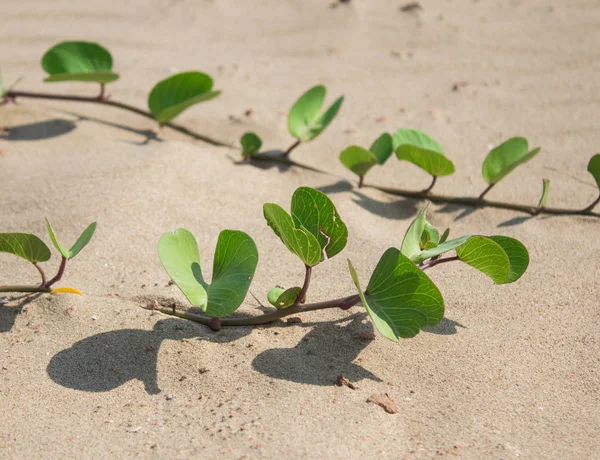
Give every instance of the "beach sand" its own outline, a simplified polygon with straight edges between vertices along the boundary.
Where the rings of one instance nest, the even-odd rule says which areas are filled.
[[[21,308],[16,298],[0,308],[0,458],[52,458],[426,458],[443,456],[471,458],[598,458],[600,454],[599,365],[600,251],[598,218],[527,216],[513,211],[429,205],[430,221],[439,228],[451,227],[453,234],[500,234],[520,239],[530,251],[530,268],[518,283],[499,286],[466,265],[445,264],[428,271],[447,301],[444,320],[412,339],[391,343],[374,330],[362,307],[302,314],[302,324],[279,322],[267,327],[223,329],[216,334],[203,326],[141,308],[155,304],[186,303],[159,263],[156,246],[161,233],[183,227],[196,235],[207,274],[220,230],[239,228],[255,238],[260,262],[242,313],[259,315],[270,287],[301,284],[304,268],[265,224],[261,204],[272,201],[288,209],[292,194],[298,186],[312,186],[329,194],[350,232],[346,251],[316,268],[308,300],[319,301],[355,293],[345,258],[352,259],[364,287],[381,254],[389,247],[398,247],[410,222],[425,203],[355,187],[356,180],[338,161],[339,153],[350,144],[368,146],[380,133],[406,126],[422,130],[439,140],[456,166],[456,174],[438,181],[436,192],[476,196],[486,187],[479,170],[489,148],[512,136],[523,135],[543,153],[510,175],[489,194],[490,199],[537,204],[543,176],[552,180],[550,206],[585,207],[599,192],[585,166],[600,147],[600,31],[600,3],[592,1],[421,1],[422,9],[406,13],[398,9],[406,2],[357,0],[334,7],[326,0],[250,2],[217,0],[197,2],[4,2],[0,21],[4,86],[23,76],[19,90],[95,95],[96,87],[88,84],[45,84],[39,62],[46,49],[64,39],[98,40],[111,51],[121,79],[107,87],[112,97],[144,108],[151,85],[173,72],[197,69],[213,75],[221,97],[186,111],[176,121],[204,134],[234,144],[246,130],[262,136],[265,150],[285,149],[293,140],[287,132],[286,112],[301,93],[317,83],[328,86],[328,101],[341,94],[347,96],[339,116],[319,138],[294,150],[292,159],[330,171],[331,175],[273,165],[238,164],[239,150],[197,142],[134,114],[99,105],[23,99],[0,108],[0,125],[11,129],[0,138],[0,232],[33,232],[50,244],[43,221],[47,217],[67,245],[92,221],[99,222],[93,241],[69,266],[61,285],[78,287],[85,295],[43,295]],[[429,184],[427,174],[393,158],[366,178],[371,183],[418,190]],[[32,283],[39,274],[28,264],[4,253],[0,258],[0,284]],[[366,399],[386,393],[399,407],[392,415]],[[341,373],[357,388],[335,385]],[[45,265],[50,273],[59,262],[56,256]]]

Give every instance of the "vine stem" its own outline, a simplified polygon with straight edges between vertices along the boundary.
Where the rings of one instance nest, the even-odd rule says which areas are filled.
[[[267,324],[278,320],[284,317],[308,312],[318,310],[336,308],[347,309],[359,303],[360,299],[359,295],[354,295],[346,297],[322,302],[293,306],[261,315],[237,318],[233,317],[220,318],[220,322],[222,327],[235,326],[246,326]],[[210,327],[213,318],[205,315],[177,311],[169,307],[164,307],[160,306],[149,308],[165,314],[193,321]]]
[[[495,183],[491,183],[479,196],[479,199],[483,199],[488,192],[495,186]]]
[[[437,259],[431,259],[429,262],[419,265],[419,267],[423,272],[427,269],[431,268],[439,264],[456,261],[460,260],[458,256],[454,256],[445,258]]]
[[[294,307],[295,306],[305,303],[306,295],[308,291],[310,283],[312,271],[312,267],[305,265],[305,277],[303,286],[294,303]]]
[[[599,203],[600,203],[600,196],[598,196],[598,198],[582,211],[586,212],[590,212],[591,213],[594,207]]]
[[[43,287],[48,288],[49,288],[54,284],[60,280],[64,274],[67,262],[67,258],[63,256],[61,260],[61,265],[60,263],[59,269],[56,275],[50,280],[46,283],[45,283]]]
[[[300,145],[301,141],[302,140],[298,139],[283,153],[283,155],[281,156],[288,157],[295,148]]]
[[[0,292],[13,292],[34,293],[51,293],[51,288],[39,286],[16,285],[12,286],[0,286]]]
[[[40,286],[44,287],[46,283],[46,278],[45,273],[41,267],[35,262],[33,262],[33,264],[39,272],[41,276],[42,280],[41,284]]]
[[[437,176],[433,176],[432,175],[433,179],[431,183],[427,188],[422,191],[422,193],[427,194],[430,192],[435,185],[437,180]]]
[[[104,88],[101,88],[101,92],[99,96],[93,97],[85,96],[65,95],[46,93],[42,93],[19,91],[8,91],[3,95],[5,99],[12,100],[19,98],[31,98],[55,100],[81,102],[93,103],[115,107],[132,112],[149,119],[156,121],[154,115],[150,112],[138,108],[128,104],[112,100],[104,95]],[[233,147],[231,144],[213,139],[207,136],[200,134],[185,127],[171,122],[165,122],[163,125],[195,139],[200,140],[215,146],[222,146]]]

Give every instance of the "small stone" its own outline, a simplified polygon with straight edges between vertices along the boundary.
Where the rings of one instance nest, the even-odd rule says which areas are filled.
[[[165,398],[168,402],[169,401],[174,399],[174,395],[172,394],[166,394]]]
[[[379,395],[373,394],[367,400],[367,402],[375,403],[384,409],[387,413],[394,414],[398,413],[399,410],[397,404],[386,394]]]

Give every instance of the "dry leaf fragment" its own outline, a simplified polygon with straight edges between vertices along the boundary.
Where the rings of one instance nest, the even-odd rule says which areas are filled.
[[[375,394],[370,396],[367,400],[367,402],[371,402],[376,404],[383,408],[387,413],[394,414],[398,413],[399,410],[397,405],[387,394],[377,395]]]

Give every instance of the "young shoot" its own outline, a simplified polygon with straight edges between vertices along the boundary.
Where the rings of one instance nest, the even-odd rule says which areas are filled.
[[[210,285],[203,279],[197,243],[191,232],[181,229],[173,233],[164,233],[159,242],[159,257],[168,274],[192,305],[202,308],[204,315],[178,311],[174,308],[153,307],[161,312],[205,324],[214,330],[227,326],[246,326],[270,323],[289,315],[331,308],[346,310],[361,303],[378,330],[384,337],[394,341],[414,336],[423,328],[436,325],[444,316],[444,301],[440,292],[425,271],[437,265],[457,261],[470,265],[489,277],[497,284],[512,283],[520,278],[528,266],[529,258],[526,248],[517,240],[503,236],[465,236],[448,240],[449,229],[442,233],[426,220],[426,209],[422,210],[408,228],[400,249],[390,247],[380,259],[365,290],[361,289],[358,275],[352,263],[348,261],[350,275],[358,292],[341,298],[308,303],[311,274],[319,264],[341,252],[347,244],[348,231],[331,200],[324,194],[312,188],[302,187],[293,192],[290,214],[279,205],[268,203],[263,206],[263,212],[268,224],[287,249],[299,258],[305,269],[303,284],[287,288],[277,286],[265,295],[275,309],[263,314],[246,317],[229,317],[243,302],[253,277],[258,260],[258,252],[252,239],[241,231],[224,230],[219,237],[213,268],[213,279]]]
[[[364,178],[368,171],[375,165],[384,165],[393,152],[392,139],[391,134],[384,133],[376,139],[368,150],[358,146],[351,146],[344,150],[340,155],[340,160],[343,165],[355,174],[359,176],[359,180],[358,187],[361,188],[363,184]]]
[[[95,222],[88,226],[69,250],[63,247],[50,223],[46,218],[47,231],[54,246],[61,256],[61,261],[56,275],[49,280],[39,263],[48,261],[51,256],[51,252],[47,245],[38,237],[32,234],[24,233],[0,233],[0,251],[15,255],[31,263],[41,275],[41,281],[39,285],[16,285],[0,286],[0,292],[50,293],[67,292],[81,295],[80,291],[71,287],[51,288],[54,284],[61,280],[64,274],[68,260],[74,258],[91,240],[96,228]]]

